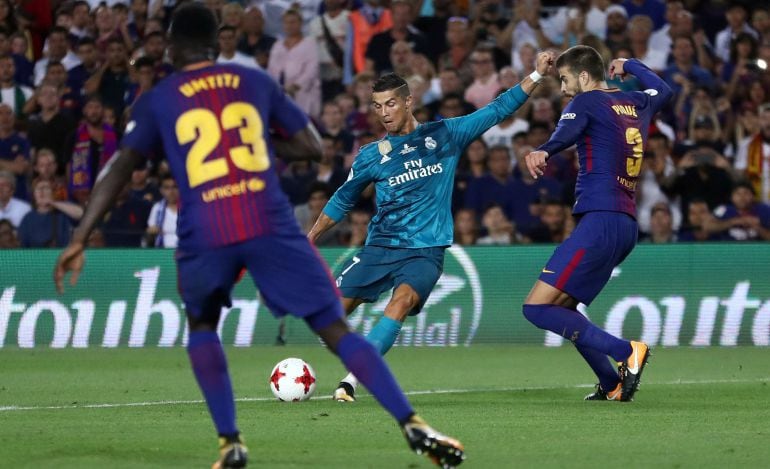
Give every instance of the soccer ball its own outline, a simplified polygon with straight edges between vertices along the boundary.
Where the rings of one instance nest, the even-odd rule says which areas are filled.
[[[310,365],[300,358],[287,358],[278,363],[273,369],[270,378],[270,388],[275,397],[281,401],[295,402],[308,400],[314,393],[316,386],[316,379],[314,370]]]

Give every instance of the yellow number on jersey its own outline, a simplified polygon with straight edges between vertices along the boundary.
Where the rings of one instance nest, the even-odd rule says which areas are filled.
[[[208,158],[219,145],[222,135],[219,125],[225,130],[238,129],[242,145],[232,146],[229,150],[229,157],[235,166],[245,171],[260,172],[269,168],[270,162],[265,141],[262,136],[263,122],[253,105],[243,102],[233,102],[224,107],[219,118],[210,110],[201,108],[192,109],[182,114],[176,121],[176,134],[180,146],[193,142],[186,159],[186,166],[190,188],[227,175],[230,170],[225,157]]]
[[[641,170],[643,151],[643,139],[640,130],[637,128],[627,128],[625,133],[627,142],[629,145],[633,145],[633,156],[628,158],[626,162],[627,173],[629,177],[634,177],[638,176]]]

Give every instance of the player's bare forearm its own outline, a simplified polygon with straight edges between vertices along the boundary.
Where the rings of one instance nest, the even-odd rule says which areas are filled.
[[[308,233],[307,236],[311,242],[315,243],[318,238],[324,233],[334,226],[337,222],[327,215],[322,212],[316,221],[314,225]]]
[[[72,242],[84,244],[94,228],[101,220],[105,214],[114,203],[116,198],[130,178],[134,168],[141,159],[141,155],[129,149],[121,149],[113,156],[99,175],[92,191],[85,211],[78,227],[73,233]]]
[[[322,149],[320,135],[310,122],[306,127],[287,139],[274,138],[272,142],[278,156],[287,160],[305,160],[320,161],[322,154]]]

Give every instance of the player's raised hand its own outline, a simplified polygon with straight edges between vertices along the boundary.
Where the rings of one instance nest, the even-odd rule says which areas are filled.
[[[547,166],[547,161],[548,153],[539,149],[538,151],[533,151],[529,153],[525,156],[525,160],[527,168],[529,172],[534,179],[538,179],[538,177],[543,175],[544,171]]]
[[[553,65],[555,60],[555,56],[554,52],[550,51],[546,51],[538,54],[536,60],[536,69],[539,74],[544,75],[550,73],[552,65]]]
[[[67,272],[71,272],[70,285],[75,286],[85,261],[84,252],[84,244],[77,242],[71,243],[62,251],[57,260],[54,269],[54,280],[56,288],[59,294],[62,294],[64,290],[64,278]]]
[[[622,82],[627,72],[624,70],[624,66],[627,59],[621,58],[617,58],[610,63],[609,72],[610,79],[614,79],[617,75]]]

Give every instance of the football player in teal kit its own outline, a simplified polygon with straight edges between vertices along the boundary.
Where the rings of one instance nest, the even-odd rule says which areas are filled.
[[[348,181],[340,187],[326,206],[308,236],[313,241],[344,217],[353,206],[362,190],[371,183],[375,184],[377,212],[370,223],[365,247],[343,266],[337,278],[337,284],[342,294],[344,309],[348,315],[363,302],[374,302],[383,292],[393,289],[393,295],[380,319],[366,337],[384,355],[393,345],[407,316],[419,313],[442,272],[445,249],[453,242],[453,220],[451,212],[451,198],[457,164],[466,147],[490,128],[509,117],[523,104],[553,63],[552,53],[542,53],[537,56],[536,70],[519,84],[499,95],[493,102],[469,115],[421,124],[412,116],[412,98],[408,86],[402,78],[392,74],[381,77],[373,86],[372,105],[388,133],[383,139],[362,147],[352,166]],[[358,379],[351,373],[342,380],[333,397],[339,401],[353,401]]]

